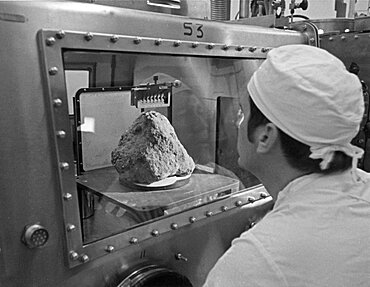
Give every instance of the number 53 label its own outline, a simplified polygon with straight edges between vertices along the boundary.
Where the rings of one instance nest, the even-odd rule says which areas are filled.
[[[185,22],[184,24],[183,22],[184,31],[184,35],[187,36],[193,36],[193,35],[197,37],[198,38],[202,38],[204,35],[203,30],[203,26],[202,24],[198,24],[190,22]]]

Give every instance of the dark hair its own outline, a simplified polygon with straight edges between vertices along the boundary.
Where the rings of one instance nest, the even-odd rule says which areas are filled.
[[[321,170],[320,165],[321,159],[313,159],[309,158],[310,153],[310,148],[309,146],[294,139],[282,131],[278,128],[282,150],[289,164],[293,167],[305,172],[312,173],[318,173],[327,174],[346,170],[352,166],[352,158],[340,151],[336,151],[333,159],[330,163],[328,168],[324,170]],[[250,114],[248,122],[248,139],[252,142],[253,140],[251,136],[258,126],[271,122],[257,107],[251,98],[249,96],[250,102]]]

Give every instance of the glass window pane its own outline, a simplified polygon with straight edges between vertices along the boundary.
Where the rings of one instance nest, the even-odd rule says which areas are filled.
[[[128,53],[120,53],[85,51],[65,51],[63,57],[66,70],[70,67],[89,70],[90,88],[78,91],[74,96],[75,107],[72,115],[74,119],[74,141],[76,169],[76,182],[79,194],[84,243],[92,242],[159,218],[214,201],[260,183],[255,177],[238,167],[237,136],[237,125],[239,118],[239,97],[246,94],[246,80],[259,64],[259,60],[251,60],[227,58],[214,58]],[[134,183],[123,183],[111,162],[111,153],[117,146],[121,136],[141,113],[150,110],[155,110],[166,116],[174,128],[179,140],[196,164],[195,170],[190,177],[177,179],[169,183],[145,185]],[[137,108],[133,101],[132,87],[145,85],[144,90],[159,85],[172,88],[169,104],[165,106],[163,97],[155,96],[145,103],[145,107]],[[68,72],[66,78],[68,88],[78,81]],[[85,88],[87,83],[83,82],[81,88]]]

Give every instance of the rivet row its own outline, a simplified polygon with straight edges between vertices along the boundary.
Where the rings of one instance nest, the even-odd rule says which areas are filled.
[[[66,37],[66,34],[62,29],[55,34],[55,37],[51,36],[46,38],[46,46],[53,46],[56,42],[56,38],[60,40]],[[255,47],[246,47],[241,45],[235,46],[235,50],[240,52],[246,48],[250,52],[254,52],[258,49]],[[86,32],[83,36],[86,41],[90,41],[94,39],[94,34],[90,32]],[[117,43],[120,39],[120,36],[116,35],[111,35],[108,40],[113,43]],[[139,45],[144,40],[140,37],[136,37],[133,41],[134,44]],[[154,43],[157,47],[163,43],[163,39],[159,38],[154,40]],[[171,44],[175,47],[180,47],[184,42],[177,40]],[[210,50],[214,49],[217,45],[213,43],[208,43],[205,47]],[[262,53],[266,53],[272,49],[270,48],[263,47],[259,49]],[[193,42],[189,47],[196,48],[200,46],[200,42]],[[230,45],[225,44],[221,46],[222,50],[226,51],[230,49]]]
[[[341,36],[337,38],[343,41],[350,40],[351,40],[351,37],[347,35],[348,36],[341,35],[343,36]],[[362,36],[357,34],[353,36],[353,39],[358,40],[356,39],[360,39],[360,37]],[[331,36],[329,38],[328,36],[328,41],[334,41],[335,39],[335,37]],[[369,36],[370,38],[370,35]]]
[[[89,261],[90,259],[88,255],[86,254],[81,254],[79,255],[76,251],[72,250],[69,252],[69,256],[70,260],[74,261],[78,260],[82,263],[85,263]]]
[[[75,252],[71,250],[70,255],[71,260],[75,260],[80,259],[78,260],[84,263],[90,259],[86,254],[79,255]],[[111,253],[115,251],[115,247],[111,245],[107,245],[104,249],[107,253]],[[151,237],[156,237],[160,236],[160,231],[154,228],[150,233]],[[130,244],[134,245],[139,243],[139,239],[136,237],[132,237],[128,240]],[[234,207],[240,207],[244,204],[242,200],[238,200],[234,202]],[[169,227],[173,230],[177,230],[180,226],[176,223],[171,223]],[[247,196],[247,203],[252,203],[256,201],[255,197],[251,196]],[[66,230],[71,231],[75,230],[75,226],[72,224],[68,224]],[[219,208],[222,212],[226,212],[229,208],[225,204]],[[211,217],[215,214],[211,211],[207,211],[203,214],[207,217]],[[191,224],[197,221],[197,217],[192,216],[188,219]],[[260,198],[265,198],[269,196],[265,191],[260,193]],[[65,194],[63,198],[67,200],[72,196],[69,194]]]

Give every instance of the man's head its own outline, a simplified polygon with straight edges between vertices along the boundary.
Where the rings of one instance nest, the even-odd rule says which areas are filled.
[[[240,154],[240,166],[253,170],[253,162],[247,163],[248,160],[255,160],[259,158],[257,147],[263,139],[272,136],[277,138],[283,154],[291,166],[304,172],[331,172],[345,169],[351,166],[351,158],[356,159],[362,155],[362,151],[350,144],[353,137],[357,134],[364,110],[361,84],[356,76],[348,72],[341,61],[324,50],[306,45],[290,45],[277,48],[270,51],[265,62],[261,66],[253,75],[248,85],[250,101],[246,97],[241,99],[242,108],[248,110],[246,118],[248,122],[246,130],[240,130],[238,147],[240,153],[244,152],[242,145],[255,150],[246,155]],[[245,143],[242,133],[246,133],[249,143]],[[278,132],[272,133],[275,128]]]

